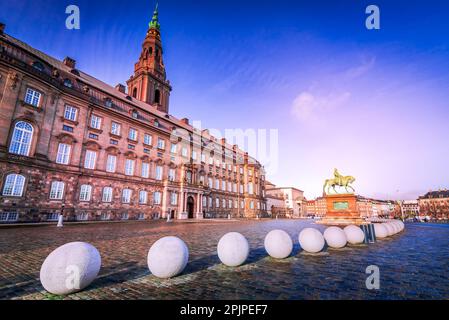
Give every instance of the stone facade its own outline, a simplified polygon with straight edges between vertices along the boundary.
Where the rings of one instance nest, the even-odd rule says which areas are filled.
[[[143,43],[141,56],[135,67],[135,73],[128,81],[128,92],[123,85],[112,87],[78,70],[74,59],[69,58],[59,61],[35,49],[5,33],[3,24],[0,32],[0,222],[33,222],[54,220],[62,210],[66,220],[114,220],[166,218],[170,214],[173,219],[224,217],[253,218],[267,213],[264,186],[264,170],[258,161],[224,139],[219,140],[210,135],[208,130],[193,129],[188,119],[179,120],[169,114],[169,96],[171,89],[162,60],[162,45],[156,11]]]
[[[449,219],[449,190],[441,190],[437,191],[430,191],[418,199],[419,213],[419,217],[421,220],[425,220],[444,221]]]
[[[284,203],[283,207],[286,211],[286,215],[289,215],[294,218],[305,217],[305,208],[303,208],[304,198],[304,193],[303,191],[293,187],[278,187],[272,183],[268,182],[265,184],[266,196],[269,197],[280,198],[284,199]]]

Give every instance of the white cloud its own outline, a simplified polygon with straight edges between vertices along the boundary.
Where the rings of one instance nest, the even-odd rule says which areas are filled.
[[[333,93],[326,95],[319,95],[313,94],[308,91],[304,91],[297,96],[293,102],[292,107],[292,113],[301,121],[307,121],[318,118],[322,115],[327,112],[335,109],[343,105],[350,99],[351,95],[349,92]]]

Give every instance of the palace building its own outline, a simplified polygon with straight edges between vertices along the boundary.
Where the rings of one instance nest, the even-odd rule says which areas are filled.
[[[66,221],[122,220],[144,220],[171,217],[175,219],[218,217],[252,218],[266,214],[264,171],[260,163],[235,145],[231,145],[224,139],[217,139],[209,134],[209,130],[200,130],[191,126],[188,119],[177,119],[170,114],[169,100],[172,89],[166,75],[157,8],[142,45],[142,51],[126,87],[120,84],[113,87],[79,70],[74,59],[68,57],[61,61],[47,55],[5,33],[5,24],[0,26],[0,222],[35,222],[56,220],[62,210]]]

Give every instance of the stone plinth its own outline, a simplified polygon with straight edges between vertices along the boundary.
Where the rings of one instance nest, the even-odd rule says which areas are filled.
[[[327,212],[325,217],[320,221],[316,223],[320,223],[319,224],[344,226],[349,225],[360,225],[368,223],[361,217],[357,207],[357,199],[356,195],[352,194],[338,194],[336,195],[325,195],[325,199],[327,204]]]

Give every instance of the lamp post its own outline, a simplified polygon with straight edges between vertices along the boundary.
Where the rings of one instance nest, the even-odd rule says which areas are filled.
[[[63,222],[64,218],[63,211],[64,213],[65,204],[62,204],[60,214],[59,214],[57,227],[63,227]]]

